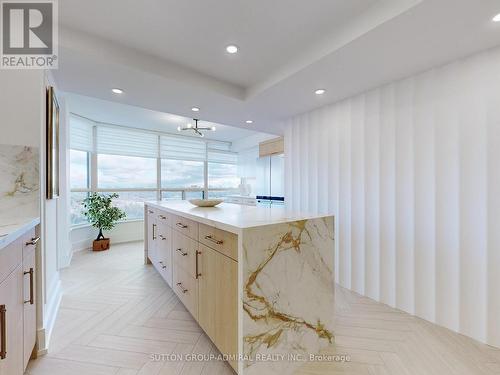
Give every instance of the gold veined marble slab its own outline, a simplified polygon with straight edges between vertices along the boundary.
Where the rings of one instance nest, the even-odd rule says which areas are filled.
[[[188,202],[147,202],[145,229],[147,240],[145,244],[145,259],[155,263],[156,246],[160,246],[163,265],[173,264],[174,278],[180,263],[174,259],[164,262],[167,255],[173,253],[175,238],[169,248],[168,241],[157,241],[157,215],[169,217],[190,220],[191,239],[199,244],[196,256],[191,259],[191,279],[179,281],[184,293],[190,290],[197,290],[197,299],[190,300],[187,307],[221,352],[223,356],[240,375],[283,375],[292,374],[314,355],[314,362],[323,349],[334,343],[334,216],[289,211],[286,207],[248,207],[224,203],[214,208],[202,208],[190,206]],[[174,225],[172,231],[184,231]],[[184,296],[174,287],[183,302]],[[198,272],[200,264],[202,271]]]
[[[334,341],[334,218],[330,217],[310,219],[246,229],[242,232],[242,260],[243,283],[242,298],[243,312],[242,333],[244,362],[242,370],[245,375],[256,374],[290,374],[306,360]]]

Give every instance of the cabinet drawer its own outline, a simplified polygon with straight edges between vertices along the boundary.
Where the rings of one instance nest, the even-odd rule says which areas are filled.
[[[199,224],[199,241],[203,244],[222,253],[223,254],[237,261],[238,249],[238,236],[235,234],[203,224]]]
[[[156,209],[150,206],[147,206],[147,213],[148,217],[156,217],[157,213],[158,214]]]
[[[175,264],[174,264],[173,287],[174,291],[186,308],[197,321],[198,319],[198,283],[196,279],[192,277],[189,273],[182,268]]]
[[[156,217],[159,224],[171,225],[171,215],[166,212],[158,210],[156,212]]]
[[[35,228],[32,229],[23,236],[22,244],[22,248],[23,258],[30,256],[32,252],[36,249],[36,247],[40,240],[40,237],[35,235]]]
[[[182,268],[193,277],[196,277],[196,254],[198,247],[197,242],[192,239],[187,237],[180,233],[174,230],[172,235],[173,239],[173,244],[172,248],[173,254],[173,258],[176,265]]]
[[[0,282],[7,278],[12,271],[17,268],[17,267],[22,261],[22,237],[9,244],[6,248],[0,249]]]
[[[198,240],[198,223],[189,219],[175,215],[172,215],[172,221],[171,226],[178,231],[183,234],[193,239]]]
[[[158,234],[156,246],[155,250],[156,252],[155,267],[168,284],[172,287],[172,251],[171,253],[172,245],[172,229],[165,223],[158,223]]]

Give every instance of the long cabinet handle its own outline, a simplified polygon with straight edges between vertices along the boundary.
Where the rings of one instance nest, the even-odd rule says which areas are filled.
[[[156,224],[152,224],[152,232],[153,240],[157,239],[156,238],[156,229],[157,225]]]
[[[188,289],[186,289],[183,287],[181,282],[179,282],[176,284],[181,290],[183,294],[184,292],[184,294],[188,292]]]
[[[26,301],[24,301],[25,304],[28,303],[31,305],[35,304],[34,303],[34,269],[32,268],[29,269],[31,270],[24,272],[24,275],[29,274],[30,276],[30,299]]]
[[[219,240],[215,239],[212,235],[206,235],[205,238],[206,239],[218,245],[222,245],[224,241],[223,240]]]
[[[199,261],[198,257],[203,253],[201,251],[197,250],[196,253],[196,265],[195,269],[196,275],[196,279],[198,279],[198,278],[203,275],[199,272]]]
[[[187,252],[183,252],[181,248],[177,248],[176,251],[180,252],[182,256],[187,256],[188,254]]]
[[[184,229],[188,228],[188,226],[179,222],[175,224],[177,225],[176,226],[180,228]]]
[[[39,236],[32,238],[30,241],[26,242],[26,246],[31,246],[29,245],[35,246],[40,240],[41,239],[40,236]]]
[[[6,347],[7,343],[6,336],[6,306],[4,305],[0,305],[0,360],[6,358],[7,354]]]

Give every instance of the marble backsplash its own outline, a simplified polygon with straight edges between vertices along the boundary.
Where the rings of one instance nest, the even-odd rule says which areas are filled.
[[[9,145],[4,145],[0,144],[0,225],[5,225],[14,223],[18,220],[22,220],[40,216],[40,175],[39,170],[40,158],[38,148],[25,146]]]

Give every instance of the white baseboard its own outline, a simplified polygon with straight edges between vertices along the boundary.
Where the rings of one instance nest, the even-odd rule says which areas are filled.
[[[71,263],[73,252],[71,249],[68,255],[67,253],[66,256],[62,257],[62,260],[60,257],[60,264],[58,265],[59,269],[65,268],[69,266]]]
[[[144,238],[144,220],[135,220],[133,221],[127,221],[118,223],[114,229],[106,233],[106,237],[111,237],[111,243],[115,244],[143,240]],[[97,230],[89,226],[79,226],[81,227],[76,227],[71,230],[71,247],[73,252],[76,252],[93,248],[92,244],[97,235]]]
[[[51,337],[59,309],[62,297],[61,282],[58,275],[53,280],[51,287],[48,289],[47,294],[52,297],[47,301],[44,316],[43,328],[39,329],[37,332],[38,345],[37,352],[38,355],[43,355],[47,353],[49,346]]]

